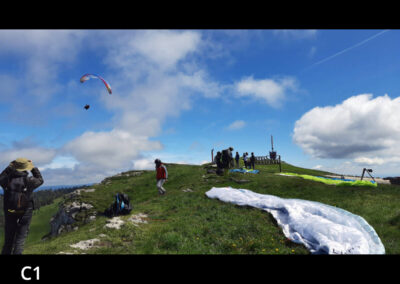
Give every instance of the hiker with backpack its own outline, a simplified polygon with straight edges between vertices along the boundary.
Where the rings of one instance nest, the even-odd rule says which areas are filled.
[[[10,163],[8,167],[0,174],[0,184],[4,191],[4,201],[5,234],[4,245],[2,249],[2,254],[22,254],[26,237],[28,235],[30,223],[32,218],[34,208],[33,199],[33,190],[43,184],[43,179],[38,168],[33,165],[32,161],[24,158],[18,158]],[[31,171],[32,176],[28,177],[28,171]]]
[[[156,171],[157,187],[158,190],[160,195],[164,195],[166,192],[165,187],[164,189],[163,184],[167,181],[168,177],[168,174],[166,166],[158,159],[155,160],[156,167]]]

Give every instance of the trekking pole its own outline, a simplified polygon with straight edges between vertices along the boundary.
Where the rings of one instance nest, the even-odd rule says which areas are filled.
[[[361,179],[359,180],[363,180],[364,174],[366,170],[366,168],[364,168],[362,174]]]

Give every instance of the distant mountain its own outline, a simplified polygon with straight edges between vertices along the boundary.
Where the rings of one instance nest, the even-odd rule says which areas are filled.
[[[90,186],[94,185],[96,183],[89,183],[91,184],[86,184],[68,185],[61,185],[45,186],[41,186],[33,191],[37,192],[35,191],[48,190],[54,190],[65,189],[74,188]],[[3,195],[4,193],[2,188],[0,186],[0,195]]]
[[[87,186],[91,186],[95,183],[89,183],[91,184],[86,184],[68,185],[61,185],[45,186],[41,186],[34,191],[43,190],[56,190],[66,188],[83,187]]]

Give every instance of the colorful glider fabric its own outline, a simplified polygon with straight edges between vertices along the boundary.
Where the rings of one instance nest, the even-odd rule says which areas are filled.
[[[373,181],[365,180],[356,180],[346,179],[330,178],[317,176],[305,175],[298,174],[292,173],[281,173],[278,175],[293,176],[297,176],[305,179],[312,180],[320,182],[322,182],[329,185],[344,186],[366,186],[377,187],[377,183]]]
[[[104,84],[106,87],[109,94],[112,94],[112,90],[110,85],[100,76],[93,74],[86,74],[84,75],[80,78],[80,82],[83,83],[88,80],[92,78],[100,79]]]
[[[246,173],[250,173],[255,174],[259,173],[259,170],[255,170],[239,169],[233,169],[229,171],[231,172],[235,172]]]

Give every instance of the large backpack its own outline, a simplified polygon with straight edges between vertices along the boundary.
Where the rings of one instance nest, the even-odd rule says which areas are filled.
[[[121,215],[126,215],[130,213],[132,209],[130,202],[129,196],[126,194],[117,193],[115,196],[114,202],[113,203],[109,208],[105,210],[104,215],[111,217]]]
[[[14,177],[9,180],[7,187],[7,197],[5,201],[5,207],[11,210],[22,211],[26,210],[29,206],[31,199],[31,192],[28,191],[27,184],[27,179],[26,175],[21,177]]]

